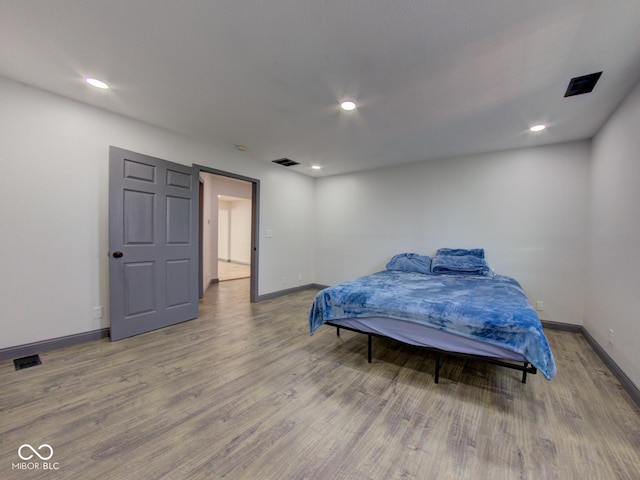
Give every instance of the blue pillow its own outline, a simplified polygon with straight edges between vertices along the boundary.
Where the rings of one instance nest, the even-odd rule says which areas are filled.
[[[479,275],[493,277],[494,273],[483,258],[473,255],[444,255],[438,254],[433,258],[432,265],[432,273],[437,274],[460,275]]]
[[[484,252],[484,248],[466,249],[460,249],[440,248],[436,253],[436,255],[462,256],[470,255],[481,258],[485,258]]]
[[[387,264],[386,267],[389,270],[395,270],[420,273],[425,274],[431,274],[431,258],[428,256],[424,256],[413,253],[404,253],[395,255]]]

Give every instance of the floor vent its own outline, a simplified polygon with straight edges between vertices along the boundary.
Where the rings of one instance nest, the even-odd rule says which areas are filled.
[[[12,360],[14,361],[15,370],[19,370],[39,365],[41,365],[41,360],[38,354],[33,355]]]
[[[572,78],[569,83],[568,87],[565,93],[564,97],[566,97],[589,93],[593,90],[596,84],[603,72],[595,73],[579,77]]]
[[[287,158],[282,158],[277,160],[273,160],[272,162],[286,167],[290,167],[292,166],[299,165],[300,163],[289,159]]]

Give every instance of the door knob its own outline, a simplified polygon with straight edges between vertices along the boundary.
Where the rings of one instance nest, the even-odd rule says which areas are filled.
[[[115,258],[119,258],[123,257],[123,253],[121,251],[117,251],[113,253],[113,257]]]

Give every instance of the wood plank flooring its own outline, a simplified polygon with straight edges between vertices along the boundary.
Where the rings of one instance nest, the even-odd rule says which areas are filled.
[[[222,282],[209,288],[198,319],[114,343],[103,340],[40,354],[44,364],[16,372],[11,361],[0,362],[0,479],[252,479],[532,479],[640,479],[640,411],[579,333],[547,331],[560,373],[549,383],[540,374],[528,376],[527,384],[520,384],[520,372],[476,362],[445,357],[439,384],[433,384],[434,357],[427,352],[375,338],[373,364],[366,362],[366,336],[345,331],[337,338],[334,328],[323,327],[309,337],[307,316],[315,291],[309,290],[250,305],[248,280]],[[55,454],[47,462],[57,470],[19,470],[18,448],[22,445],[51,445]],[[43,464],[36,456],[30,462]]]
[[[250,277],[250,265],[224,261],[218,260],[218,280],[221,281],[233,280]]]

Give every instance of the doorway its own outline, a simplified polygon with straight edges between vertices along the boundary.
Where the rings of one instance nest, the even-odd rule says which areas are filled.
[[[218,246],[217,250],[218,268],[218,281],[234,280],[244,278],[250,278],[251,248],[251,185],[247,184],[247,198],[218,194]]]
[[[200,191],[199,213],[200,221],[200,298],[204,297],[204,292],[213,284],[230,279],[250,277],[250,301],[255,302],[257,298],[258,256],[258,224],[259,180],[254,179],[197,165],[195,167],[199,169]]]

